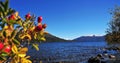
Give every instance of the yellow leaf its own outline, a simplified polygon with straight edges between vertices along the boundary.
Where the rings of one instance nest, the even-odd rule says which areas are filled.
[[[17,54],[18,53],[18,49],[15,44],[14,46],[13,44],[12,48],[12,52]]]
[[[9,26],[5,26],[4,29],[7,29],[8,27]]]
[[[30,35],[28,34],[26,34],[22,35],[22,34],[18,37],[21,39],[25,39],[26,38],[30,40],[32,39]]]
[[[26,58],[30,58],[30,56],[26,56],[28,57],[24,57]]]
[[[18,54],[19,57],[25,57],[27,55],[25,54]]]
[[[19,12],[15,12],[15,13],[16,18],[19,14]]]
[[[34,39],[38,38],[37,37],[37,34],[35,32]]]
[[[40,35],[43,36],[44,34],[43,30],[42,32],[41,30]]]
[[[26,47],[22,48],[21,48],[19,52],[20,53],[24,53],[25,54],[28,50],[28,48]]]
[[[32,31],[35,29],[35,25],[34,27],[30,28],[31,32]]]
[[[29,60],[28,59],[26,63],[33,63]]]
[[[29,40],[31,40],[31,36],[29,34],[25,35],[27,36]]]
[[[42,41],[46,41],[46,40],[43,36],[41,39]]]
[[[39,49],[38,44],[32,44],[34,48],[38,51],[39,51]]]
[[[33,63],[31,61],[25,58],[21,58],[21,63]]]

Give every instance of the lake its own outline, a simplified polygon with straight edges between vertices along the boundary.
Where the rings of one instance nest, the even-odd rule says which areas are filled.
[[[103,48],[106,47],[107,47],[107,43],[105,42],[49,42],[51,43],[48,42],[44,43],[40,43],[39,48],[41,49],[38,51],[34,50],[36,49],[31,49],[29,46],[30,51],[29,49],[28,55],[30,55],[32,59],[37,60],[35,61],[40,60],[47,63],[49,62],[53,63],[51,62],[62,62],[60,61],[69,62],[67,63],[72,62],[77,63],[86,61],[87,60],[91,57],[103,52]]]

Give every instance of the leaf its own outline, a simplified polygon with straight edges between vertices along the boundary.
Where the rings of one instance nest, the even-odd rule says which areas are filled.
[[[0,60],[4,60],[1,56],[0,59]]]
[[[11,37],[13,39],[14,39],[18,31],[18,29],[16,29],[12,32]]]
[[[6,36],[6,32],[4,30],[3,35],[5,38]]]
[[[41,41],[45,41],[47,40],[43,37],[42,36]]]
[[[22,21],[20,20],[16,22],[18,23],[16,24],[20,24],[18,25],[22,26]]]
[[[1,56],[5,56],[4,57],[8,56],[8,54],[3,52],[2,54],[1,52]]]
[[[20,53],[24,53],[25,55],[28,50],[28,48],[26,47],[22,48],[21,48],[19,52]]]
[[[6,60],[6,57],[1,57],[0,55],[0,60]]]
[[[26,60],[26,63],[33,63],[29,60]]]
[[[28,57],[24,57],[26,58],[30,58],[30,56],[26,56]]]
[[[0,1],[1,8],[2,7],[6,6],[5,5],[4,2]]]
[[[32,44],[34,48],[38,51],[39,51],[39,49],[38,44]]]
[[[19,57],[25,57],[27,55],[25,54],[18,54]]]
[[[21,63],[33,63],[31,61],[25,58],[21,58]]]
[[[3,22],[1,26],[3,28],[5,26],[5,22]]]
[[[35,32],[34,39],[38,38],[37,37],[37,34]]]
[[[8,11],[7,15],[10,15],[16,11],[10,8],[9,9],[9,13]]]
[[[16,54],[18,53],[18,49],[15,44],[14,46],[13,44],[12,48],[12,52]]]
[[[8,9],[8,6],[9,2],[10,1],[6,0],[4,4],[5,4],[5,11],[9,10]]]
[[[30,41],[32,39],[30,35],[29,34],[25,35],[27,36]]]
[[[11,20],[7,22],[10,24],[15,24],[16,22],[16,20]]]
[[[17,39],[13,39],[14,44],[16,44],[20,45],[20,43]]]
[[[4,9],[1,7],[0,8],[0,13],[1,11],[0,19],[2,17],[3,18]]]
[[[26,55],[27,50],[28,52],[28,48],[26,47],[22,48],[21,48],[18,54],[19,57],[25,57]]]

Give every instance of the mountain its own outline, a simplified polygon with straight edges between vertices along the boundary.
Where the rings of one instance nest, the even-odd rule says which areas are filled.
[[[82,36],[72,40],[66,40],[53,35],[49,33],[45,35],[46,41],[47,42],[101,42],[105,41],[105,36],[94,36],[96,35],[90,36]]]
[[[46,41],[47,42],[66,42],[70,40],[66,40],[55,36],[49,33],[45,35]]]
[[[105,41],[105,36],[98,36],[92,35],[94,36],[82,36],[75,39],[72,41],[81,42],[100,42]]]

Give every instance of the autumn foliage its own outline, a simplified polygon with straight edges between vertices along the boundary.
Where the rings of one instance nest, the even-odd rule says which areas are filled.
[[[34,21],[35,23],[35,16],[34,16],[29,13],[25,15],[25,20],[24,20],[20,17],[18,12],[10,8],[9,7],[9,0],[5,0],[4,3],[2,0],[0,3],[0,63],[6,62],[15,63],[33,63],[28,59],[31,57],[26,55],[26,54],[28,50],[27,46],[30,45],[31,45],[37,50],[39,50],[38,45],[37,41],[38,42],[45,41],[44,34],[47,32],[44,32],[44,31],[47,26],[46,24],[42,24],[42,20],[43,20],[42,16],[38,17],[37,22],[39,24],[35,25]]]

